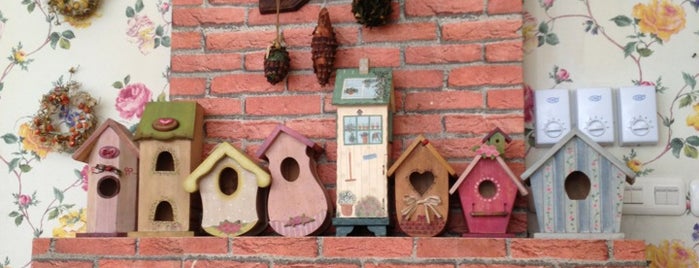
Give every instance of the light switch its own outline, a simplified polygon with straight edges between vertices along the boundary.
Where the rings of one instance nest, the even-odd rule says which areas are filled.
[[[615,136],[614,127],[613,96],[611,88],[582,88],[575,90],[576,118],[577,128],[589,136],[592,140],[601,144],[613,144]]]
[[[570,104],[570,99],[568,90],[564,89],[547,89],[545,90],[534,90],[535,110],[536,122],[535,120],[536,132],[535,141],[537,146],[544,145],[551,145],[557,142],[570,131],[571,127]]]
[[[658,128],[656,98],[655,87],[651,86],[634,86],[630,87],[620,87],[618,91],[619,124],[619,139],[622,146],[630,145],[655,144],[658,142]]]
[[[633,185],[626,184],[624,188],[623,209],[622,207],[623,214],[642,215],[683,215],[686,210],[686,204],[684,195],[686,187],[683,179],[674,177],[638,177]],[[696,187],[699,191],[699,180]],[[632,196],[627,197],[628,193]]]
[[[631,185],[626,184],[624,190],[624,194],[623,203],[626,204],[643,204],[643,186]]]

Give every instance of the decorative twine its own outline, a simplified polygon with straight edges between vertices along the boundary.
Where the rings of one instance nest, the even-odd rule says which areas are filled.
[[[437,218],[442,218],[442,215],[437,211],[436,206],[441,204],[441,197],[434,195],[428,196],[424,199],[420,200],[417,196],[411,195],[405,195],[403,199],[404,204],[408,206],[400,211],[404,219],[410,218],[414,213],[419,205],[423,205],[424,207],[426,219],[428,224],[430,224],[430,218],[429,211],[431,210]]]
[[[111,165],[100,164],[96,164],[93,168],[92,166],[92,173],[95,174],[99,174],[105,172],[112,172],[116,174],[117,176],[121,176],[122,175],[122,171],[116,167]]]
[[[280,47],[282,42],[282,39],[280,31],[280,23],[279,19],[280,15],[280,10],[281,0],[276,0],[276,34],[275,45],[276,47]]]

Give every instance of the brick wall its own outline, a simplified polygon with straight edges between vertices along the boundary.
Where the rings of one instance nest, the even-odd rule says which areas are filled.
[[[392,237],[377,238],[335,237],[286,238],[282,237],[244,237],[234,238],[197,237],[193,238],[120,238],[34,239],[32,268],[55,267],[97,268],[118,267],[228,267],[283,268],[317,267],[372,268],[376,267],[395,268],[405,267],[460,268],[569,267],[645,267],[644,242],[639,240],[566,240],[518,239],[424,238]]]

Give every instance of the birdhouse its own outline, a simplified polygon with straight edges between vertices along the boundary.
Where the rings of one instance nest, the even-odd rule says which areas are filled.
[[[223,142],[217,145],[210,155],[187,177],[183,185],[185,190],[191,193],[199,191],[202,201],[203,208],[202,227],[209,234],[221,237],[230,237],[248,234],[252,235],[260,233],[267,225],[266,211],[264,205],[267,196],[260,189],[270,186],[270,175],[250,159],[227,142]]]
[[[573,129],[524,172],[521,176],[530,182],[539,228],[539,233],[535,233],[533,237],[563,237],[605,239],[623,238],[624,234],[620,233],[624,188],[625,183],[633,184],[635,177],[635,173],[599,145],[577,129]]]
[[[398,224],[401,230],[411,236],[436,236],[444,230],[448,218],[449,208],[449,178],[456,175],[454,170],[429,142],[429,141],[420,134],[391,167],[388,171],[388,177],[394,177],[395,185],[395,202]]]
[[[188,236],[194,233],[189,231],[191,200],[191,196],[182,186],[186,178],[201,162],[203,143],[203,109],[197,102],[183,101],[151,102],[147,103],[140,122],[136,130],[135,139],[139,141],[140,156],[139,173],[140,171],[138,202],[138,232],[128,236]]]
[[[497,128],[483,139],[482,143],[476,151],[477,154],[449,191],[451,195],[458,191],[464,217],[470,232],[462,235],[466,236],[489,237],[514,237],[506,232],[512,212],[514,202],[518,192],[522,195],[527,195],[528,191],[517,176],[513,173],[502,158],[506,144],[511,140],[509,136]]]
[[[138,178],[138,168],[139,150],[137,146],[132,140],[132,135],[124,126],[113,120],[108,119],[94,131],[91,135],[72,155],[73,159],[86,163],[91,168],[87,175],[88,179],[87,218],[86,233],[77,236],[125,236],[127,232],[136,230]]]
[[[315,158],[324,150],[315,143],[294,130],[279,124],[265,140],[255,156],[269,162],[269,168],[273,182],[270,187],[267,205],[270,226],[276,232],[284,236],[296,237],[317,234],[323,231],[328,227],[332,206],[326,191],[317,174]]]
[[[368,63],[362,63],[359,70],[353,69],[341,69],[336,72],[336,84],[333,96],[333,103],[337,108],[337,204],[338,210],[333,222],[336,228],[336,235],[343,236],[359,225],[365,226],[377,236],[383,236],[388,222],[387,186],[386,173],[389,163],[389,142],[392,137],[391,131],[393,106],[393,97],[392,73],[390,69],[382,68],[368,69]]]

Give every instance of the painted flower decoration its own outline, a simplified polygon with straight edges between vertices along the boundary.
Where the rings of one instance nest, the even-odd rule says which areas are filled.
[[[698,103],[694,105],[693,106],[694,114],[689,115],[686,119],[686,122],[687,126],[691,126],[695,128],[695,130],[699,131],[699,103]]]
[[[135,15],[135,16],[129,19],[128,22],[127,36],[129,37],[129,41],[133,43],[138,44],[140,52],[144,55],[148,54],[154,49],[155,45],[155,28],[154,24],[151,19],[146,16]]]
[[[230,235],[238,233],[242,227],[242,225],[240,221],[239,220],[235,222],[231,222],[227,220],[223,220],[225,221],[220,222],[218,226],[216,228],[223,233],[229,234]]]
[[[59,218],[59,226],[54,228],[52,232],[53,237],[75,237],[75,234],[79,232],[86,232],[86,212],[83,208],[78,210],[73,210],[65,214]]]
[[[534,49],[538,47],[538,36],[537,38],[538,31],[537,20],[532,14],[528,12],[524,12],[523,17],[522,33],[523,39],[523,49],[525,53],[529,53]]]
[[[25,208],[29,206],[32,202],[32,198],[28,195],[24,194],[18,196],[17,201],[19,205],[20,206]]]
[[[141,118],[143,112],[145,108],[145,104],[151,99],[152,94],[148,87],[141,83],[134,83],[128,85],[121,89],[117,98],[115,106],[121,117],[125,119],[137,118]]]
[[[686,247],[681,240],[663,240],[658,246],[651,244],[646,247],[646,259],[651,262],[649,267],[678,267],[695,268],[699,267],[699,260],[697,257],[696,253],[692,248]]]
[[[40,141],[40,136],[31,131],[31,127],[30,127],[29,123],[25,123],[20,126],[18,135],[22,138],[22,146],[24,150],[33,152],[41,158],[45,158],[47,154],[51,151],[51,147],[45,146],[43,142]]]
[[[650,4],[636,4],[633,8],[632,14],[638,20],[638,24],[641,32],[655,35],[660,39],[665,42],[669,41],[671,35],[676,34],[685,27],[686,21],[686,17],[684,9],[679,4],[675,4],[667,0],[651,0]]]
[[[81,182],[81,188],[85,191],[89,190],[88,189],[88,173],[90,170],[90,166],[88,165],[84,165],[84,166],[80,172]]]
[[[643,165],[639,160],[635,159],[632,159],[626,162],[627,166],[635,173],[638,173],[642,171],[643,167]]]
[[[699,241],[699,223],[695,223],[695,225],[693,227],[692,240],[695,241]]]
[[[484,157],[493,158],[494,158],[500,155],[496,147],[493,145],[486,144],[482,144],[477,150],[476,148],[476,154],[481,155]]]
[[[549,78],[553,79],[554,80],[556,85],[560,84],[564,82],[573,82],[571,78],[570,77],[570,73],[565,69],[555,65],[552,72],[550,73],[549,74]]]

